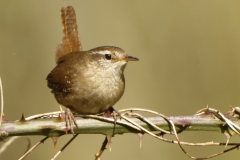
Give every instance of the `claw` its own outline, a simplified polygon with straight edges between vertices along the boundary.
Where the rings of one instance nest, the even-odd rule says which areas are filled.
[[[78,127],[76,121],[76,120],[72,112],[68,107],[65,112],[65,114],[66,118],[65,116],[66,124],[66,131],[70,130],[72,134],[74,134],[74,130],[73,126],[76,125],[74,126]]]

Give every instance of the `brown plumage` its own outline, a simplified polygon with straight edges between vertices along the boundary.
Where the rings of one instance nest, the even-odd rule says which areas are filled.
[[[125,51],[120,48],[111,46],[104,46],[95,48],[88,51],[82,51],[82,47],[78,37],[78,33],[76,19],[76,15],[73,7],[69,6],[61,9],[61,13],[63,29],[63,34],[62,43],[57,47],[56,56],[56,60],[57,66],[48,74],[47,78],[48,86],[52,91],[58,103],[66,107],[67,107],[66,114],[66,127],[71,129],[73,134],[73,123],[75,119],[71,111],[82,114],[97,114],[106,111],[116,103],[120,99],[124,92],[125,87],[124,70],[128,61],[136,61],[139,59],[127,55]]]
[[[62,57],[67,54],[72,52],[81,51],[82,51],[82,47],[79,38],[77,24],[75,11],[73,7],[71,6],[67,6],[69,7],[63,8],[61,10],[61,15],[63,30],[63,36],[61,44],[57,47],[56,54],[56,62]]]
[[[106,110],[110,107],[114,105],[121,97],[124,91],[125,86],[125,82],[123,72],[127,62],[127,61],[136,60],[138,59],[133,57],[128,56],[123,50],[117,47],[103,46],[87,51],[73,52],[68,54],[64,56],[59,59],[58,64],[50,73],[47,77],[48,87],[52,89],[52,93],[54,94],[57,101],[64,106],[78,113],[85,114],[95,114],[100,113]],[[107,58],[108,54],[111,58]]]

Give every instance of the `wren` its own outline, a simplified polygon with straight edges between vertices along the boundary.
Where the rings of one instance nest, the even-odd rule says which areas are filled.
[[[109,46],[103,46],[101,47],[95,48],[88,51],[84,51],[74,52],[68,54],[60,58],[58,64],[50,73],[47,77],[48,87],[52,89],[52,93],[53,93],[58,103],[70,109],[75,112],[82,114],[95,114],[103,112],[116,103],[120,99],[124,92],[125,85],[124,70],[128,61],[137,61],[138,59],[134,57],[129,56],[121,49],[117,47]]]
[[[79,40],[76,21],[76,16],[73,8],[71,6],[61,9],[64,36],[61,44],[58,46],[56,56],[57,66],[48,74],[47,79],[48,86],[52,91],[58,103],[64,106],[74,112],[81,114],[96,114],[104,112],[114,105],[123,95],[125,87],[124,69],[129,61],[138,61],[138,58],[128,56],[126,52],[120,48],[112,46],[102,46],[87,51],[83,51]]]

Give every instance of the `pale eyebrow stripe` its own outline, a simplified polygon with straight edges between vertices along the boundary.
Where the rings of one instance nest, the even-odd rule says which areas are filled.
[[[95,51],[91,53],[94,54],[100,54],[104,55],[107,54],[111,54],[111,52],[106,50],[104,51]]]

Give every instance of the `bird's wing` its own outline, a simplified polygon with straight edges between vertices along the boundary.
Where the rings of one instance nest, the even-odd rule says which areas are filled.
[[[49,73],[46,79],[48,83],[48,87],[52,89],[52,93],[57,94],[63,92],[70,92],[71,89],[73,76],[76,75],[77,69],[72,65],[65,64],[70,62],[64,59],[67,56],[64,56],[61,60],[59,64]]]

